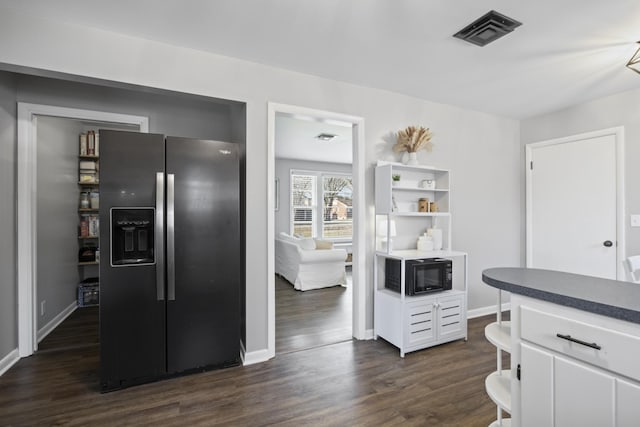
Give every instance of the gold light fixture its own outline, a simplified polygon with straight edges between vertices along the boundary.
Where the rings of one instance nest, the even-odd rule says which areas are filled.
[[[627,67],[636,72],[640,74],[640,48],[638,48],[638,49],[631,58],[626,65]],[[640,44],[640,40],[636,43]]]

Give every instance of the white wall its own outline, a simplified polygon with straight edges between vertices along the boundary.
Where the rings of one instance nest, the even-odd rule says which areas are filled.
[[[349,164],[344,164],[286,159],[276,159],[275,166],[275,177],[279,179],[280,190],[279,199],[279,210],[275,212],[275,234],[277,237],[280,232],[290,232],[290,175],[291,170],[316,171],[328,172],[351,173],[353,167]]]
[[[626,214],[625,218],[626,248],[627,256],[640,254],[640,228],[630,228],[629,214],[640,214],[640,194],[638,190],[640,181],[640,168],[637,163],[640,158],[640,89],[617,94],[559,111],[528,119],[522,122],[521,139],[523,148],[525,144],[578,134],[590,131],[620,126],[624,126],[625,132],[625,194]],[[523,201],[521,214],[524,218],[524,203]],[[524,186],[524,171],[521,177]],[[524,228],[521,235],[524,236]]]
[[[247,259],[252,261],[247,268],[247,351],[257,351],[267,348],[267,178],[267,105],[269,101],[359,116],[365,119],[365,161],[370,166],[366,174],[366,212],[368,220],[366,258],[367,278],[367,329],[372,328],[372,317],[373,193],[373,164],[379,159],[394,159],[388,135],[411,124],[427,125],[434,131],[434,152],[428,156],[420,152],[420,162],[453,169],[452,195],[454,238],[456,249],[470,251],[470,291],[469,305],[472,309],[494,303],[494,290],[481,283],[481,270],[488,267],[520,265],[522,247],[519,204],[521,193],[519,182],[519,125],[517,121],[421,100],[389,92],[352,85],[202,52],[58,22],[50,22],[4,9],[0,15],[0,63],[123,82],[247,102],[247,212]]]

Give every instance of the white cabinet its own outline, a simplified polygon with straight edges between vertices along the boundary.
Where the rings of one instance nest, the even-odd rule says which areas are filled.
[[[512,361],[512,369],[520,365],[518,418],[522,427],[535,426],[568,427],[578,426],[611,427],[637,426],[640,421],[640,371],[635,357],[640,340],[640,325],[613,319],[549,303],[544,303],[518,296],[512,299],[512,308],[518,317],[519,326],[513,345],[518,345],[519,353]]]
[[[632,427],[637,426],[640,420],[640,384],[633,384],[621,379],[616,379],[616,394],[615,412],[617,419],[617,427]]]
[[[385,259],[389,257],[402,260],[404,269],[404,261],[422,257],[422,253],[414,251],[396,251],[394,255],[377,254],[375,278],[376,284],[374,307],[374,336],[382,338],[399,348],[401,357],[410,352],[459,339],[467,339],[466,298],[466,253],[450,251],[440,251],[440,257],[453,260],[452,289],[421,296],[404,295],[404,285],[400,293],[385,288]]]
[[[402,345],[407,352],[423,348],[429,346],[433,343],[441,343],[466,337],[466,332],[464,315],[465,307],[464,294],[459,292],[452,293],[448,292],[442,296],[424,297],[417,301],[408,302],[404,320],[404,337]]]
[[[376,266],[374,272],[375,291],[374,296],[374,336],[383,338],[399,348],[402,358],[405,353],[450,341],[467,337],[466,303],[467,293],[467,257],[465,253],[451,250],[450,191],[450,175],[448,170],[424,166],[412,166],[389,162],[378,161],[375,172],[376,242]],[[421,296],[410,296],[405,294],[405,261],[427,258],[444,258],[453,260],[452,289]],[[400,293],[385,288],[385,262],[387,258],[400,260],[402,273]],[[417,248],[418,238],[429,230],[432,234],[431,242],[435,244],[434,249]],[[399,176],[400,180],[394,181],[393,176]]]
[[[559,427],[582,426],[616,426],[614,403],[616,380],[614,375],[580,362],[563,357],[527,344],[522,343],[522,356],[521,392],[522,400],[522,426],[555,426]]]

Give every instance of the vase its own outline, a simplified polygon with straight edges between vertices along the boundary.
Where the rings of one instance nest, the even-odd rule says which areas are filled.
[[[409,165],[418,165],[417,157],[417,153],[415,152],[409,152],[408,154],[408,158],[406,164]]]

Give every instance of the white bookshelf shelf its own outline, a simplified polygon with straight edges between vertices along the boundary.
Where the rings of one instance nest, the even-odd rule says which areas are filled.
[[[488,376],[485,381],[485,386],[487,393],[493,402],[501,409],[510,414],[511,412],[511,370],[503,370],[501,371],[495,371]]]
[[[489,342],[490,342],[499,349],[511,353],[511,339],[510,335],[511,327],[511,323],[508,321],[502,321],[501,323],[495,322],[490,324],[485,327],[485,336]]]

